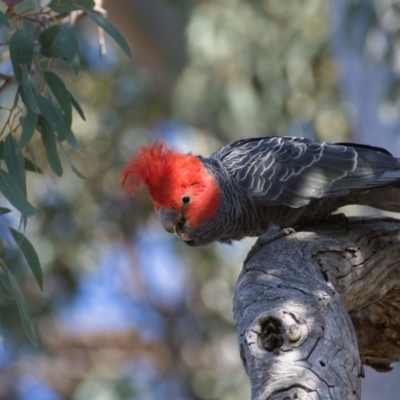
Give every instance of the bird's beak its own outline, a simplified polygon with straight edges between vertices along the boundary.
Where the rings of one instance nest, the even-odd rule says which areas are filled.
[[[174,234],[176,234],[176,225],[180,222],[182,221],[182,214],[176,211],[164,209],[165,208],[160,207],[159,211],[159,215],[161,222],[162,225],[167,232]]]

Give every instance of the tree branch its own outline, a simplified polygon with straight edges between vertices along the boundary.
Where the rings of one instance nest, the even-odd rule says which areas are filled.
[[[237,283],[234,302],[234,313],[237,325],[241,356],[252,386],[252,400],[258,400],[295,398],[302,399],[360,399],[360,378],[363,374],[361,361],[380,370],[390,370],[390,363],[399,359],[400,295],[400,221],[387,218],[350,218],[348,225],[336,226],[321,224],[270,243],[261,248],[244,266]]]

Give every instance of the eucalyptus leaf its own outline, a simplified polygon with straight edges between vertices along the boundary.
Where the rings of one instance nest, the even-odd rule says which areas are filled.
[[[20,94],[18,89],[15,94],[13,105],[14,109],[17,105],[19,100]]]
[[[69,131],[68,127],[66,126],[60,109],[53,103],[48,99],[43,96],[39,95],[37,96],[38,104],[41,115],[45,117],[52,127],[57,133],[58,137],[61,141],[66,139],[68,135]]]
[[[24,100],[26,105],[34,112],[38,114],[40,112],[38,108],[36,97],[36,93],[30,80],[29,74],[28,70],[26,66],[22,66],[22,75],[21,84],[20,84],[24,94]]]
[[[18,210],[27,217],[32,217],[37,216],[38,212],[28,201],[24,193],[17,182],[13,177],[13,176],[4,170],[0,168],[0,190],[9,202]]]
[[[23,149],[29,142],[32,137],[37,125],[38,117],[38,115],[28,108],[26,108],[25,111],[25,115],[23,116],[22,123],[22,133],[18,147],[19,150]]]
[[[8,28],[10,28],[10,25],[8,20],[4,13],[0,10],[0,25],[4,26]]]
[[[76,110],[82,119],[82,120],[86,121],[86,119],[83,111],[80,105],[74,97],[70,93],[71,101],[73,106]]]
[[[8,208],[4,207],[0,207],[0,216],[3,215],[4,215],[12,211],[13,210],[11,210]]]
[[[41,32],[38,39],[39,39],[39,43],[43,46],[44,45],[46,46],[52,44],[56,38],[60,31],[60,26],[58,25],[53,25],[46,29]]]
[[[27,147],[28,147],[30,158],[35,169],[36,170],[40,170],[40,169],[37,164],[35,154],[35,152],[30,142]]]
[[[12,290],[4,274],[5,273],[0,273],[0,291],[4,297],[10,298],[11,299],[13,298],[12,291]]]
[[[28,337],[34,346],[37,346],[37,342],[35,333],[33,329],[31,320],[29,312],[24,298],[16,280],[10,271],[11,270],[7,270],[8,277],[13,294],[14,298],[15,298],[20,315],[25,331]]]
[[[83,148],[82,147],[76,138],[72,131],[71,131],[66,140],[67,143],[72,147],[79,153],[84,156],[83,152]]]
[[[51,8],[54,11],[58,13],[68,13],[74,11],[83,9],[88,10],[93,9],[95,5],[95,4],[94,0],[51,0],[47,7]]]
[[[4,239],[0,237],[0,257],[4,258],[5,257],[8,250],[8,246]]]
[[[22,21],[22,28],[25,33],[30,37],[34,37],[36,33],[37,28],[37,24],[38,23],[34,22],[28,18],[23,18]],[[22,0],[24,1],[26,0]]]
[[[26,231],[27,221],[27,217],[26,217],[21,214],[19,226],[19,230],[24,232]]]
[[[54,44],[62,48],[66,53],[66,59],[70,64],[73,71],[76,76],[80,70],[80,65],[79,46],[78,41],[75,34],[69,27],[65,25],[60,25],[60,32],[54,42]]]
[[[51,67],[52,59],[47,57],[43,57],[43,55],[39,52],[38,52],[34,54],[34,61],[36,70],[40,72],[49,70]]]
[[[57,148],[56,136],[52,127],[45,118],[41,117],[39,119],[39,124],[42,128],[40,130],[43,144],[44,144],[47,157],[49,164],[53,171],[57,176],[62,176],[63,171],[60,159],[58,155]]]
[[[9,47],[11,61],[13,66],[14,72],[16,79],[20,82],[22,78],[22,65],[29,65],[32,61],[34,52],[32,43],[30,38],[24,31],[20,30],[16,30],[11,37]]]
[[[29,159],[24,157],[24,166],[26,171],[29,171],[37,173],[43,173],[43,171]]]
[[[89,17],[100,27],[111,36],[130,59],[132,56],[130,48],[126,40],[114,25],[110,23],[107,19],[100,15],[92,12],[88,12]]]
[[[38,256],[33,246],[29,240],[20,232],[10,227],[9,228],[11,234],[21,250],[35,278],[35,279],[39,286],[42,291],[43,289],[43,273]]]
[[[67,58],[67,53],[62,47],[57,45],[54,43],[56,39],[60,32],[60,25],[54,25],[41,32],[39,36],[39,43],[41,44],[40,53],[49,58]]]
[[[51,45],[43,45],[40,50],[40,53],[46,57],[51,58],[56,58],[67,59],[67,52],[60,46],[53,44],[49,44]]]
[[[64,82],[54,73],[50,71],[44,72],[46,83],[50,89],[57,100],[60,106],[62,111],[63,111],[64,121],[69,131],[72,123],[72,108],[71,97],[69,92],[66,88]]]
[[[63,145],[60,141],[58,144],[62,154],[73,172],[79,177],[83,179],[87,179],[77,168],[73,163],[67,152],[63,146]]]
[[[24,164],[24,160],[21,152],[17,148],[17,144],[13,136],[9,134],[4,141],[3,155],[8,171],[14,178],[18,183],[23,192],[26,193],[26,180]]]

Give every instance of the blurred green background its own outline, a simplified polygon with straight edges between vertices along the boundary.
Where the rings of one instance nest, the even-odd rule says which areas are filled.
[[[70,155],[85,179],[80,179],[65,165],[64,174],[59,180],[43,162],[44,174],[28,176],[28,196],[41,215],[28,223],[27,234],[37,250],[45,272],[44,292],[40,292],[15,251],[9,249],[7,262],[18,272],[41,345],[36,349],[27,341],[15,305],[0,308],[0,319],[6,347],[0,349],[0,400],[116,399],[243,400],[251,397],[248,381],[240,362],[231,307],[234,287],[244,259],[254,240],[249,238],[231,246],[216,244],[201,248],[190,248],[164,231],[144,190],[132,199],[120,190],[120,170],[139,147],[161,139],[171,146],[207,156],[219,146],[239,138],[274,135],[305,136],[330,141],[356,141],[383,146],[400,156],[399,63],[400,2],[395,0],[327,1],[319,0],[107,0],[104,5],[111,20],[130,42],[134,58],[130,62],[107,36],[107,55],[99,58],[98,29],[87,19],[80,20],[75,28],[79,38],[84,67],[77,79],[61,65],[58,71],[84,109],[87,122],[74,118],[73,130],[86,151]],[[399,367],[389,374],[378,374],[369,369],[363,383],[363,399],[398,398]],[[39,137],[35,149],[39,157],[43,151]]]

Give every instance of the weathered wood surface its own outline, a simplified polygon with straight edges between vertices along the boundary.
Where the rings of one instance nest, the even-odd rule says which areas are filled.
[[[387,370],[400,356],[400,222],[392,219],[350,218],[347,225],[333,225],[321,224],[264,245],[246,264],[238,279],[234,301],[234,311],[242,360],[251,382],[253,400],[299,399],[361,399],[360,380],[362,373],[361,361],[380,370]]]

